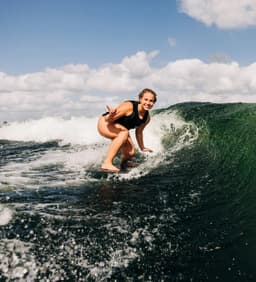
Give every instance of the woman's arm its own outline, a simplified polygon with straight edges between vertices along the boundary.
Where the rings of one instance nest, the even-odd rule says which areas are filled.
[[[132,103],[128,102],[122,102],[118,107],[114,108],[107,106],[106,106],[109,113],[108,114],[104,116],[106,121],[109,122],[113,122],[123,116],[127,116],[131,114],[133,110],[133,106]]]
[[[137,128],[136,129],[135,133],[137,142],[139,147],[141,151],[146,152],[152,152],[154,151],[150,149],[145,147],[144,145],[143,136],[143,131],[146,126],[150,121],[150,116],[148,115],[147,121],[143,124]]]

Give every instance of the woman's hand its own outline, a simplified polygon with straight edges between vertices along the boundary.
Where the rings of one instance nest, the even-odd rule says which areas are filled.
[[[116,114],[117,110],[118,109],[110,107],[107,105],[106,107],[109,113],[109,116],[112,117]]]
[[[106,106],[108,113],[108,114],[103,117],[105,117],[105,121],[109,122],[110,121],[111,121],[116,114],[117,112],[117,108],[113,108],[107,105]]]
[[[148,148],[144,148],[143,147],[142,152],[153,152],[153,150]]]

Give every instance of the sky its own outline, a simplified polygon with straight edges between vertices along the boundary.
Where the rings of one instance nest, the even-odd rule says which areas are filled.
[[[256,0],[133,0],[21,0],[1,0],[0,8],[0,121],[34,119],[49,116],[61,116],[67,118],[74,116],[95,116],[105,111],[105,105],[118,105],[123,99],[136,99],[139,92],[144,88],[152,88],[158,93],[158,100],[156,107],[160,108],[187,101],[202,101],[222,103],[231,102],[256,102]]]

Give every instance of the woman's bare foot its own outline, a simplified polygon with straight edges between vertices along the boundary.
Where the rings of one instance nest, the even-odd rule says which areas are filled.
[[[101,168],[103,171],[114,172],[118,172],[120,171],[117,167],[113,166],[115,165],[103,163],[101,167]]]

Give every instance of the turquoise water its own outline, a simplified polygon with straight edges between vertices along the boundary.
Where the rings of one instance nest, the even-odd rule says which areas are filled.
[[[63,143],[58,140],[47,140],[43,142],[38,140],[13,140],[19,138],[1,138],[0,184],[0,273],[1,281],[90,281],[255,281],[256,272],[255,267],[256,228],[255,223],[255,144],[256,104],[230,104],[184,103],[155,111],[152,119],[153,127],[148,131],[152,143],[157,149],[154,155],[145,156],[137,153],[135,159],[142,164],[128,174],[107,176],[102,174],[86,173],[99,166],[101,160],[97,156],[98,152],[105,152],[106,146],[96,140],[86,144]],[[10,127],[8,135],[15,129]]]

